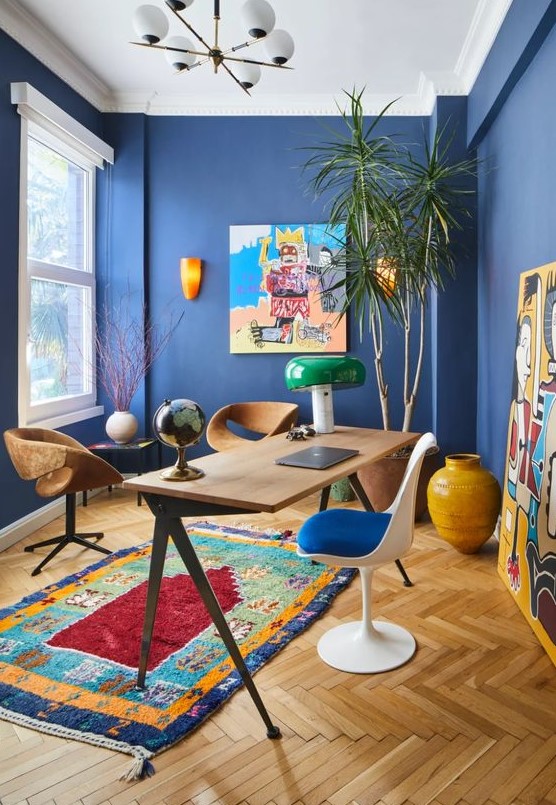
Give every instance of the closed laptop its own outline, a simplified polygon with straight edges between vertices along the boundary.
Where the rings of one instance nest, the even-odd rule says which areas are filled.
[[[315,445],[275,460],[275,464],[313,469],[324,469],[334,465],[354,456],[359,454],[359,450],[353,449],[324,446]]]

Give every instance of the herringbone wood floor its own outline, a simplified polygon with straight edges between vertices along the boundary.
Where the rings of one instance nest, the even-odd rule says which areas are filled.
[[[431,523],[419,524],[413,549],[404,560],[415,586],[404,589],[394,564],[376,572],[374,617],[393,620],[409,628],[418,640],[418,653],[405,667],[380,675],[348,675],[321,663],[314,647],[322,632],[337,622],[359,616],[359,581],[341,594],[326,615],[258,672],[255,681],[271,714],[284,734],[279,742],[265,739],[263,724],[243,689],[188,738],[155,759],[155,776],[133,784],[118,781],[130,763],[129,756],[49,736],[0,721],[0,800],[1,804],[62,805],[192,804],[309,805],[436,803],[443,805],[493,803],[556,803],[556,671],[495,573],[497,544],[491,539],[476,556],[461,556],[438,538]],[[61,519],[0,555],[0,607],[98,559],[93,552],[70,546],[35,579],[29,575],[39,555],[22,552],[24,543],[60,533]],[[153,520],[147,506],[138,507],[132,494],[119,489],[92,497],[88,507],[77,511],[82,530],[104,529],[106,546],[116,549],[149,539]],[[316,510],[316,497],[278,515],[243,518],[257,527],[297,528],[306,515]],[[220,518],[237,524],[239,518]]]

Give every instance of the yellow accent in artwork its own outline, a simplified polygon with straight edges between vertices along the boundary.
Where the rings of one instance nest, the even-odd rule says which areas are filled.
[[[305,241],[303,228],[301,227],[293,231],[288,227],[283,231],[276,227],[276,246],[278,247],[283,244],[288,243],[292,243],[303,244]]]

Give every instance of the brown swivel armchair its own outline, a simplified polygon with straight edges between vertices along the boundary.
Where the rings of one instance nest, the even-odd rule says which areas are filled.
[[[206,437],[209,445],[216,451],[221,451],[246,444],[248,439],[232,431],[227,423],[233,423],[246,431],[262,435],[263,438],[288,431],[296,424],[299,409],[298,405],[284,402],[260,401],[258,402],[244,402],[227,405],[217,411],[210,420],[206,432]]]
[[[76,533],[76,493],[100,487],[121,483],[124,478],[110,464],[92,453],[76,440],[58,431],[38,428],[15,428],[3,432],[7,450],[18,475],[25,480],[36,479],[36,492],[43,497],[53,497],[63,493],[66,497],[66,525],[64,534],[26,546],[24,550],[32,552],[35,548],[52,545],[56,546],[31,573],[36,576],[48,562],[68,544],[76,543],[84,547],[92,548],[104,554],[111,554],[109,550],[89,540],[100,540],[104,533]]]

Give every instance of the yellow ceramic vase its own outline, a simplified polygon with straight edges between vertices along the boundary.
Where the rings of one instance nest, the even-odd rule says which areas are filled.
[[[433,475],[428,485],[427,496],[429,513],[438,534],[460,552],[466,554],[475,553],[494,532],[501,505],[501,491],[498,482],[492,473],[481,466],[480,456],[475,454],[462,453],[446,456],[445,465]]]

